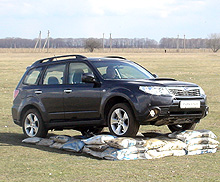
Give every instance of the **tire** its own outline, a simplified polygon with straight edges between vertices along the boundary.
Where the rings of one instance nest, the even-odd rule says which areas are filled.
[[[125,103],[121,103],[114,105],[111,109],[108,115],[108,127],[111,134],[118,136],[136,136],[137,133],[139,129],[140,124],[136,121],[135,120],[134,115],[129,105]]]
[[[184,123],[186,124],[176,125],[168,125],[168,129],[169,128],[171,132],[179,131],[192,130],[195,128],[196,124],[197,123]]]
[[[23,131],[26,137],[46,137],[48,131],[45,127],[41,116],[37,110],[35,109],[29,109],[25,114],[22,121],[22,125]]]

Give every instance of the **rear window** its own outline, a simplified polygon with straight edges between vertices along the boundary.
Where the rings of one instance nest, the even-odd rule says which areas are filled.
[[[40,73],[42,69],[41,67],[37,68],[36,68],[29,71],[25,78],[23,83],[25,84],[32,85],[37,85],[38,80],[40,76]]]

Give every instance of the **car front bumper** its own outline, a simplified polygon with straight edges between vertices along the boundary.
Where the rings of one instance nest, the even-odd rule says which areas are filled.
[[[199,120],[203,118],[208,114],[209,108],[206,104],[206,98],[200,98],[202,97],[198,98],[174,98],[170,103],[172,104],[166,104],[161,99],[161,103],[158,102],[158,101],[154,104],[153,102],[151,105],[143,115],[139,117],[140,119],[140,124],[144,125],[145,124],[149,124],[159,126],[164,125],[181,124],[186,123],[199,122]],[[198,108],[182,108],[180,107],[181,101],[196,101],[200,103],[200,107]]]

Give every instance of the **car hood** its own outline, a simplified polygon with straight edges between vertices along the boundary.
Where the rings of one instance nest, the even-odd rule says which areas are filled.
[[[193,83],[178,81],[173,79],[167,78],[154,78],[156,79],[142,80],[138,80],[132,81],[129,83],[136,84],[144,86],[146,85],[147,86],[156,86],[173,87],[197,87],[199,86]]]

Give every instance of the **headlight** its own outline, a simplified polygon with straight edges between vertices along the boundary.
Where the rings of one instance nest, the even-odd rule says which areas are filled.
[[[200,95],[205,95],[205,94],[204,90],[200,87]]]
[[[139,86],[139,89],[144,92],[149,94],[156,95],[171,95],[165,87],[151,86]]]

